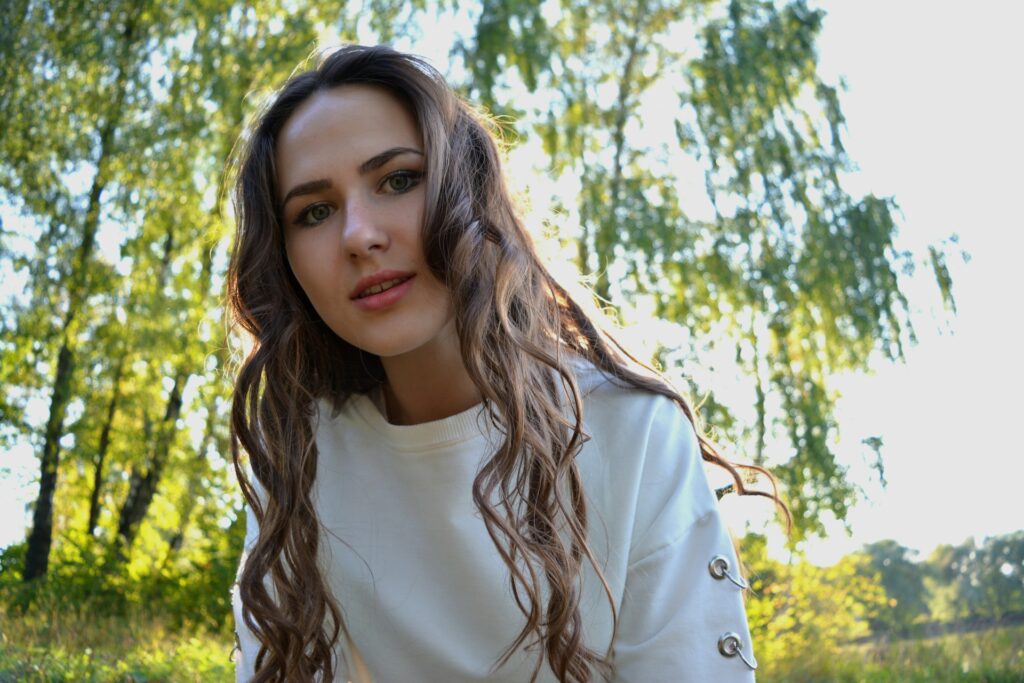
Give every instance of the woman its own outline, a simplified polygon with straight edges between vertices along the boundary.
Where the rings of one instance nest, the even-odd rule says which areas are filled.
[[[501,172],[498,150],[485,125],[428,64],[388,48],[353,46],[340,49],[288,81],[242,141],[235,190],[238,231],[229,271],[229,300],[234,317],[255,342],[237,377],[232,416],[233,457],[248,509],[248,532],[234,600],[239,645],[238,680],[513,681],[749,681],[754,664],[734,551],[702,466],[702,459],[730,471],[740,494],[749,493],[739,475],[697,432],[686,401],[601,331],[545,269],[515,212]],[[247,453],[252,479],[239,456]]]

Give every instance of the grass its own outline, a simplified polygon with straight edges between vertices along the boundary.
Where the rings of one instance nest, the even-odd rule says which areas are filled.
[[[70,609],[38,604],[23,614],[0,604],[0,683],[75,681],[94,683],[191,682],[213,683],[234,681],[234,666],[230,659],[233,642],[229,635],[190,629],[175,631],[168,629],[161,617],[137,608],[122,616],[98,616],[96,608],[85,605]]]
[[[779,667],[770,667],[758,680],[765,683],[1024,683],[1024,626],[996,627],[972,633],[952,634],[931,638],[896,641],[888,643],[845,647],[835,656],[801,658]]]
[[[0,683],[65,681],[133,683],[149,681],[216,683],[234,681],[234,664],[229,660],[233,643],[230,635],[189,629],[171,630],[160,616],[135,607],[123,616],[99,616],[96,606],[80,605],[73,609],[39,602],[23,615],[0,604]],[[844,647],[839,653],[825,654],[811,651],[788,662],[764,662],[758,681],[769,683],[1024,683],[1024,625],[933,638]]]

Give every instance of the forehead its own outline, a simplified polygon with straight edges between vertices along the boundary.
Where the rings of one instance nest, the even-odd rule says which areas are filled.
[[[275,154],[279,189],[289,184],[314,179],[305,175],[318,172],[321,178],[329,166],[334,172],[354,171],[362,162],[390,147],[401,146],[423,149],[422,140],[416,121],[406,105],[395,95],[383,88],[361,84],[348,84],[317,92],[299,106],[282,128],[277,139]]]

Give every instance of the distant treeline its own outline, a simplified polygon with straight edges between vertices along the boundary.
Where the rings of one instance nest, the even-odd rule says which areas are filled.
[[[863,551],[871,558],[870,567],[878,573],[889,602],[871,622],[873,633],[886,632],[899,635],[936,635],[944,631],[942,624],[950,624],[949,628],[970,629],[998,623],[1019,623],[1024,612],[1024,530],[987,538],[979,544],[972,538],[959,545],[941,545],[926,559],[916,562],[912,551],[889,539],[866,546]]]
[[[844,557],[833,566],[819,567],[798,556],[790,563],[768,558],[764,536],[750,534],[742,540],[743,556],[752,590],[746,603],[759,658],[765,660],[768,672],[820,670],[846,646],[871,640],[932,635],[987,625],[1016,624],[1024,610],[1024,530],[986,539],[979,544],[971,539],[958,546],[940,546],[927,559],[917,562],[913,551],[890,539],[872,544]]]
[[[999,618],[986,617],[972,618],[950,622],[931,621],[927,622],[918,622],[907,628],[897,631],[885,632],[857,639],[851,644],[860,644],[874,642],[886,642],[895,640],[906,639],[934,638],[946,635],[971,633],[1024,624],[1024,611],[1005,615]]]

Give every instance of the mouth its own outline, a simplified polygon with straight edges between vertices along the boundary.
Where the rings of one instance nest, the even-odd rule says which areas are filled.
[[[412,276],[403,276],[387,280],[367,287],[359,292],[353,299],[363,299],[384,292],[405,282],[412,278]]]

